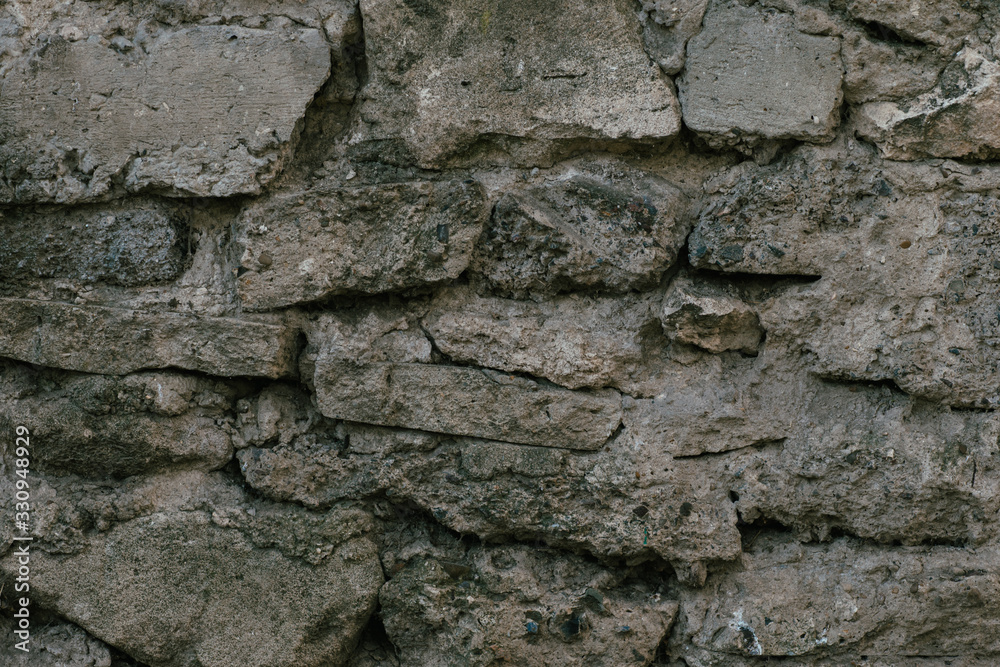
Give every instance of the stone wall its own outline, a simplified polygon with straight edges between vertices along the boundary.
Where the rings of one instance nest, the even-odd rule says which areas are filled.
[[[0,503],[0,662],[8,665],[91,667],[715,666],[994,665],[1000,662],[1000,158],[1000,5],[985,0],[363,0],[10,0],[0,5]],[[31,654],[14,647],[17,572],[15,428],[31,430]]]

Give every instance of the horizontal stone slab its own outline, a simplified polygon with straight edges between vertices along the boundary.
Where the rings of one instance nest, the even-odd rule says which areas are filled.
[[[228,26],[203,26],[164,31],[145,48],[130,48],[125,54],[95,39],[71,42],[55,38],[18,62],[4,75],[0,97],[0,202],[74,202],[105,196],[119,180],[128,192],[152,189],[174,195],[217,196],[256,193],[277,174],[290,152],[296,124],[330,72],[330,49],[320,31],[313,29],[274,31]]]
[[[361,364],[322,355],[316,361],[314,382],[320,411],[327,417],[380,425],[402,427],[532,445],[589,450],[599,449],[621,424],[621,402],[619,393],[611,390],[583,393],[548,387],[531,380],[483,369],[407,363],[379,363]]]
[[[99,306],[85,306],[25,299],[0,299],[0,356],[46,366],[95,373],[121,375],[144,369],[177,368],[225,376],[257,376],[276,378],[294,374],[298,330],[287,326],[227,318],[206,318],[169,313],[155,313]]]
[[[525,141],[545,153],[545,144],[564,139],[657,140],[673,137],[680,131],[680,113],[672,84],[646,56],[632,5],[611,0],[593,0],[583,3],[560,0],[546,3],[500,0],[488,9],[470,0],[446,0],[416,7],[406,0],[365,0],[360,4],[364,27],[368,77],[351,143],[373,143],[385,157],[385,140],[401,144],[407,158],[427,167],[443,167],[471,149],[490,147],[474,155],[489,160],[530,162],[539,156],[520,154]],[[498,155],[485,152],[496,146]]]
[[[490,214],[482,186],[473,182],[450,181],[394,184],[288,193],[269,198],[246,209],[237,223],[231,254],[240,261],[238,288],[244,309],[264,310],[346,293],[378,293],[403,289],[457,278],[468,266],[472,250]]]

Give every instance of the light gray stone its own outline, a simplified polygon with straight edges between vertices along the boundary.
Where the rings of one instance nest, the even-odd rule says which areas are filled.
[[[99,40],[68,41],[54,35],[4,74],[0,99],[0,171],[3,175],[0,202],[75,202],[107,196],[119,186],[130,192],[153,190],[177,195],[220,196],[256,193],[277,174],[289,156],[298,121],[330,72],[330,51],[321,33],[314,29],[271,31],[229,26],[201,26],[164,31],[142,49],[125,56]]]
[[[353,144],[396,142],[403,145],[399,159],[428,167],[446,166],[482,143],[490,161],[527,162],[548,158],[546,146],[557,140],[659,140],[674,137],[680,129],[680,115],[671,83],[657,70],[643,50],[633,3],[622,0],[594,0],[582,3],[566,0],[542,5],[524,0],[503,0],[489,7],[467,0],[415,4],[401,0],[365,0],[361,2],[369,80],[362,92],[359,119],[350,139]],[[522,154],[525,144],[540,144],[542,148]],[[489,142],[501,155],[489,155]]]
[[[709,6],[702,31],[688,42],[686,69],[678,83],[684,123],[714,145],[752,145],[763,140],[797,139],[824,142],[832,139],[840,118],[842,68],[839,39],[805,34],[798,32],[790,15],[718,1]]]

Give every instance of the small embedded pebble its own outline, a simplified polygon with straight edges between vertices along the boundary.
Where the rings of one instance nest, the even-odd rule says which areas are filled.
[[[272,266],[273,262],[273,258],[269,253],[265,251],[260,254],[258,258],[258,262],[264,267]]]

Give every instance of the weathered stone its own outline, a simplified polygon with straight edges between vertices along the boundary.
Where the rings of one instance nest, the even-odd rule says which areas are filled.
[[[714,353],[735,350],[750,354],[756,354],[763,334],[757,314],[737,296],[734,289],[728,286],[699,285],[689,277],[676,277],[664,298],[662,314],[662,323],[665,334],[683,343],[695,345]]]
[[[490,370],[425,364],[381,363],[362,364],[321,355],[317,359],[314,380],[319,409],[327,417],[380,425],[414,428],[435,432],[470,436],[517,443],[588,450],[602,447],[621,422],[621,397],[614,391],[575,392],[547,387],[539,382]],[[436,387],[434,392],[424,392],[425,387]]]
[[[642,0],[642,10],[640,16],[643,27],[643,43],[650,56],[666,74],[676,74],[683,68],[685,60],[685,48],[688,40],[700,31],[703,17],[709,0]]]
[[[317,416],[303,396],[298,402],[284,403],[279,422],[313,425],[287,442],[243,449],[237,453],[246,483],[268,498],[322,508],[353,498],[384,497],[393,503],[419,506],[452,531],[496,542],[512,539],[533,540],[631,563],[667,559],[684,575],[700,570],[703,582],[705,562],[733,559],[740,551],[737,516],[730,498],[706,484],[706,470],[713,470],[716,479],[729,479],[701,459],[674,462],[661,443],[666,439],[630,431],[632,424],[598,451],[571,451],[348,423],[341,426]],[[251,402],[247,414],[261,410]],[[273,401],[262,395],[256,403]],[[248,424],[245,432],[253,433],[254,424]]]
[[[330,52],[321,33],[313,29],[274,31],[228,26],[200,26],[165,31],[141,48],[122,53],[99,39],[74,41],[52,36],[3,75],[0,109],[0,171],[3,175],[0,198],[3,202],[74,202],[107,196],[119,182],[127,191],[156,190],[170,194],[222,196],[257,192],[277,174],[290,153],[295,126],[330,71]]]
[[[859,106],[857,125],[859,135],[876,143],[885,158],[910,161],[923,157],[939,157],[985,159],[1000,156],[1000,133],[994,121],[1000,109],[1000,64],[987,49],[970,46],[962,50],[943,72],[934,88],[914,98],[898,101],[875,101]]]
[[[994,169],[971,168],[949,162],[943,168],[878,162],[868,149],[856,148],[803,149],[777,165],[761,169],[745,166],[720,179],[720,192],[704,211],[689,245],[693,265],[749,273],[805,273],[824,276],[820,282],[790,292],[759,312],[771,346],[802,350],[812,370],[826,377],[847,380],[891,381],[909,394],[962,407],[988,407],[1000,404],[995,296],[990,277],[995,274],[993,218],[997,212],[994,193],[1000,190],[1000,178]]]
[[[42,470],[68,472],[94,477],[124,477],[174,466],[209,470],[223,467],[232,457],[231,424],[224,414],[232,405],[232,390],[215,382],[174,373],[138,374],[121,378],[32,371],[18,365],[6,365],[0,381],[0,424],[27,426],[36,444],[32,451],[32,466]]]
[[[678,82],[684,123],[714,145],[753,145],[762,140],[797,139],[819,141],[830,141],[839,122],[842,70],[839,39],[804,34],[795,29],[793,19],[786,14],[766,12],[757,7],[747,8],[735,3],[714,2],[706,13],[702,31],[688,42],[686,71]]]
[[[263,667],[328,665],[346,662],[374,606],[383,577],[374,544],[367,538],[373,527],[369,516],[355,509],[335,509],[322,515],[254,500],[221,477],[190,473],[138,480],[116,493],[78,482],[36,482],[34,497],[45,510],[37,513],[36,541],[31,545],[31,589],[33,602],[54,610],[107,642],[152,665],[171,667],[251,665]],[[83,526],[101,508],[103,525],[84,534],[73,523]],[[0,563],[7,578],[17,571],[17,557],[8,553]],[[5,503],[11,502],[13,484],[4,479]],[[76,534],[72,548],[63,542],[66,533]]]
[[[401,650],[401,665],[459,664],[488,666],[500,661],[523,665],[648,665],[676,615],[677,603],[661,599],[647,584],[622,582],[623,576],[573,556],[525,546],[481,546],[466,550],[455,539],[430,541],[426,537],[410,550],[422,548],[420,556],[408,560],[382,590],[380,597],[387,634]]]
[[[183,217],[172,207],[153,202],[145,202],[124,207],[87,207],[76,210],[46,207],[32,210],[14,209],[3,212],[0,218],[0,281],[9,284],[29,284],[40,279],[76,280],[86,283],[100,282],[125,286],[134,286],[172,280],[178,277],[184,267],[187,238],[187,226]]]
[[[542,377],[571,389],[612,386],[623,389],[633,384],[643,372],[644,338],[651,338],[648,328],[657,326],[652,299],[627,297],[615,299],[571,295],[540,303],[478,297],[466,287],[441,291],[421,323],[439,350],[456,362]]]
[[[851,104],[862,104],[868,102],[914,98],[932,89],[950,59],[936,51],[909,43],[886,43],[880,40],[872,39],[862,31],[849,31],[843,36],[842,55],[844,62],[844,100]]]
[[[998,532],[994,518],[1000,509],[1000,469],[997,464],[997,439],[1000,434],[1000,419],[996,413],[983,411],[956,411],[917,400],[884,386],[819,383],[799,389],[805,400],[790,402],[783,412],[794,416],[783,440],[734,452],[715,460],[693,459],[683,462],[693,468],[687,473],[713,479],[730,492],[734,505],[744,521],[775,520],[793,530],[801,540],[825,540],[838,531],[863,538],[916,546],[927,543],[978,546],[995,542]]]
[[[0,618],[0,660],[11,667],[112,667],[111,654],[107,645],[88,634],[78,626],[41,614],[29,608],[28,640],[23,645],[27,652],[15,647],[23,641],[13,633],[18,627],[18,619],[11,618],[6,614]]]
[[[1000,587],[993,563],[996,556],[992,548],[975,554],[948,547],[889,548],[863,545],[854,540],[840,539],[828,545],[802,545],[779,534],[761,536],[743,557],[743,568],[722,574],[711,587],[683,594],[678,618],[685,636],[691,636],[692,649],[710,650],[717,659],[693,664],[745,664],[727,661],[740,656],[800,656],[808,665],[834,647],[851,655],[900,653],[904,663],[912,656],[939,657],[996,653],[1000,611],[995,600]]]
[[[365,0],[361,3],[369,80],[361,94],[360,121],[351,138],[352,143],[396,141],[404,143],[406,157],[425,167],[439,167],[454,161],[483,142],[495,141],[507,155],[496,159],[519,162],[520,143],[543,143],[572,139],[623,140],[656,140],[673,137],[680,130],[680,115],[671,83],[652,65],[643,49],[631,1],[593,0],[581,4],[564,0],[543,5],[522,0],[503,0],[488,8],[467,0],[415,4],[397,0]]]
[[[336,189],[319,189],[281,194],[252,205],[242,214],[236,226],[231,255],[239,266],[238,289],[244,309],[263,310],[350,293],[381,293],[437,283],[456,278],[467,268],[473,248],[489,215],[482,187],[475,183],[450,182],[432,183],[425,182]]]
[[[122,375],[144,369],[172,367],[225,376],[259,376],[275,378],[294,374],[298,331],[290,326],[226,318],[202,318],[169,313],[153,313],[134,310],[19,299],[0,299],[0,355],[25,362],[84,372]]]
[[[985,2],[961,0],[846,0],[846,9],[849,16],[860,21],[873,23],[873,29],[885,38],[926,43],[952,49],[976,29],[983,17],[979,10]]]
[[[683,197],[677,189],[660,179],[638,172],[628,171],[622,179],[602,178],[596,175],[578,175],[554,181],[542,186],[507,192],[496,204],[490,226],[477,250],[471,268],[491,289],[506,295],[523,296],[529,292],[558,292],[597,287],[620,291],[653,287],[675,260],[690,228]]]

